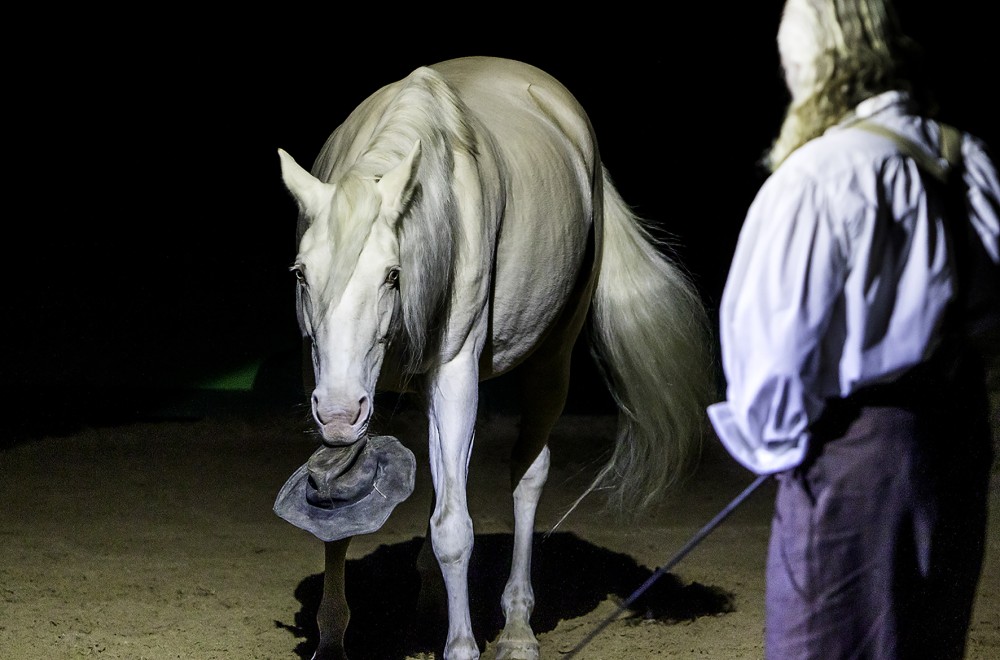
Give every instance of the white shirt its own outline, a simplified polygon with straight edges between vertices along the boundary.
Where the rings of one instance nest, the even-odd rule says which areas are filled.
[[[944,311],[954,292],[954,275],[941,217],[930,217],[917,163],[902,156],[892,140],[849,125],[847,121],[797,149],[766,181],[747,212],[720,306],[720,339],[727,386],[726,400],[709,406],[708,415],[721,441],[736,460],[758,475],[791,469],[802,461],[809,443],[809,425],[818,418],[829,398],[844,397],[864,386],[894,379],[929,356],[937,344]],[[994,261],[1000,261],[1000,189],[996,169],[975,137],[965,134],[962,147],[972,220]],[[937,153],[938,124],[908,113],[908,96],[888,91],[857,106],[854,117],[877,122]]]

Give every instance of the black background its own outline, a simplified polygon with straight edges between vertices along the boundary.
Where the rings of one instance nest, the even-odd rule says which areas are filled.
[[[8,51],[4,236],[2,385],[13,408],[30,398],[51,414],[76,402],[165,389],[190,388],[254,360],[274,360],[297,352],[292,279],[287,270],[294,256],[295,207],[281,184],[277,148],[284,148],[308,168],[326,137],[367,94],[425,64],[463,55],[495,55],[524,60],[551,72],[576,95],[591,115],[605,163],[627,202],[671,235],[714,316],[744,213],[764,177],[756,162],[779,126],[786,100],[774,40],[781,2],[715,3],[678,12],[671,3],[654,12],[614,10],[543,20],[531,13],[413,9],[408,15],[378,4],[353,17],[336,10],[267,9],[224,15],[175,8],[134,14],[33,16],[10,21]],[[912,25],[924,44],[945,117],[997,144],[997,41],[985,9],[961,2],[923,10]]]

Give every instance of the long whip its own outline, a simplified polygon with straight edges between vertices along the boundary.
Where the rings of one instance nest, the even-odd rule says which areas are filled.
[[[659,568],[619,606],[615,612],[608,617],[570,651],[564,657],[568,660],[576,655],[650,587],[657,580],[674,566],[707,536],[753,492],[771,476],[769,475],[760,475],[720,512],[694,535],[674,556],[669,562]]]

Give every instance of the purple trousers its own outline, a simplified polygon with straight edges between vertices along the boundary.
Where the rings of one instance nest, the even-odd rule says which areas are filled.
[[[983,388],[949,387],[914,397],[898,390],[887,396],[863,396],[835,402],[814,429],[811,455],[799,468],[779,475],[767,566],[765,653],[767,660],[872,658],[877,659],[917,658],[962,659],[984,551],[992,447]]]

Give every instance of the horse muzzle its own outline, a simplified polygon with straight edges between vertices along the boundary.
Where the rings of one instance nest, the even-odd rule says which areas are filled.
[[[323,405],[318,396],[314,393],[312,400],[313,415],[325,445],[332,447],[352,445],[364,436],[367,430],[372,411],[369,397],[365,396],[358,401],[357,405],[346,409],[342,406]]]

